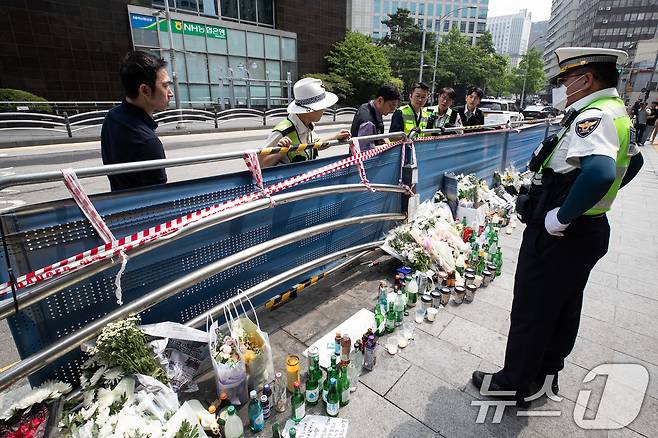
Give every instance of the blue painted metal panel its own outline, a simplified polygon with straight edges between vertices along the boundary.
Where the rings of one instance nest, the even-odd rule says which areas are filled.
[[[124,301],[128,302],[206,264],[254,245],[303,228],[343,218],[383,212],[401,211],[401,194],[351,193],[315,198],[281,205],[224,223],[171,243],[165,247],[130,260],[122,280]],[[355,225],[312,237],[260,256],[217,275],[151,308],[142,315],[145,323],[165,320],[186,321],[235,294],[238,288],[245,289],[290,268],[342,249],[381,238],[395,224],[390,222]],[[92,201],[116,236],[124,236],[197,210],[253,191],[255,187],[247,171],[122,193],[92,196]],[[11,263],[17,273],[25,273],[99,245],[100,241],[73,201],[59,201],[25,208],[2,216],[8,239]],[[460,137],[416,142],[420,178],[417,188],[422,200],[430,198],[441,185],[444,172],[471,173],[490,180],[494,171],[503,167],[503,159],[516,163],[525,163],[545,133],[545,127],[534,127],[510,135],[508,148],[505,152],[506,132],[479,133]],[[118,268],[114,268],[54,295],[8,319],[21,358],[27,356],[115,309],[114,278]],[[365,162],[368,179],[374,183],[396,184],[399,178],[400,149],[396,148]],[[50,377],[76,382],[82,354],[75,351],[35,375],[30,379],[34,385]],[[266,186],[336,160],[329,157],[312,162],[264,169]],[[359,182],[358,172],[353,166],[297,187],[306,188]],[[0,270],[0,280],[7,281],[6,267]],[[296,283],[299,277],[276,289],[281,290]],[[277,292],[273,290],[258,301],[262,302]],[[4,254],[0,253],[0,266],[6,266]]]

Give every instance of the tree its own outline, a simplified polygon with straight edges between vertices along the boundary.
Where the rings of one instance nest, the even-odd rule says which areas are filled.
[[[442,39],[439,45],[439,54],[437,70],[437,86],[452,86],[458,84],[471,84],[480,85],[483,74],[479,64],[480,62],[478,50],[469,42],[468,38],[461,33],[457,27],[453,27]]]
[[[532,48],[523,55],[518,67],[513,70],[512,77],[511,91],[518,96],[522,95],[527,96],[534,94],[545,86],[546,78],[543,69],[544,65],[541,53],[536,48]]]
[[[344,39],[334,44],[333,48],[326,57],[329,73],[335,75],[349,82],[354,90],[351,97],[347,99],[348,103],[355,104],[361,103],[370,99],[382,84],[390,81],[392,74],[390,63],[383,48],[373,44],[370,37],[356,32],[348,32]]]
[[[310,77],[322,80],[325,89],[336,94],[341,102],[349,101],[354,96],[354,88],[350,82],[336,73],[313,73],[302,76],[305,78]]]
[[[381,21],[390,28],[390,33],[378,42],[381,47],[385,48],[394,76],[401,79],[403,83],[403,93],[418,81],[423,31],[421,27],[415,24],[408,9],[399,9],[393,14],[388,14],[388,18]],[[433,58],[436,35],[429,31],[426,35],[424,63],[429,65],[433,64]],[[430,82],[432,73],[432,66],[423,69],[423,81]]]

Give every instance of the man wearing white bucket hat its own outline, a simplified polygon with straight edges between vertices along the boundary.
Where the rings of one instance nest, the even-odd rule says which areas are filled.
[[[313,78],[305,78],[295,82],[293,90],[295,99],[287,107],[288,117],[277,124],[272,131],[264,147],[287,147],[293,144],[312,143],[333,140],[343,140],[348,139],[352,136],[348,130],[343,129],[331,137],[321,139],[314,131],[314,124],[320,120],[326,108],[335,104],[339,98],[334,94],[325,90],[321,80]],[[259,155],[259,161],[262,168],[276,165],[280,163],[286,164],[315,159],[317,155],[317,149],[307,149],[302,151],[290,151],[284,154]]]

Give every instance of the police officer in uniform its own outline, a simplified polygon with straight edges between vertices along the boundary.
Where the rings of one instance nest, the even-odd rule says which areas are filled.
[[[348,139],[352,136],[348,130],[343,129],[331,137],[321,139],[314,131],[314,126],[322,117],[325,109],[335,104],[339,98],[333,93],[326,91],[320,79],[310,78],[304,78],[295,83],[293,89],[295,98],[287,108],[288,116],[274,127],[266,142],[265,148],[277,146],[282,147],[287,147],[294,144],[309,144],[334,140],[343,140]],[[317,150],[312,148],[302,150],[290,151],[285,154],[258,155],[261,167],[267,167],[276,165],[280,163],[286,164],[309,160],[317,158]]]
[[[519,406],[528,407],[527,397],[548,384],[556,395],[559,390],[558,375],[574,345],[578,331],[584,290],[591,270],[607,252],[610,233],[606,212],[610,210],[619,189],[633,179],[643,164],[643,159],[636,146],[631,121],[616,90],[619,74],[616,65],[624,63],[628,56],[624,51],[610,49],[569,47],[555,49],[560,71],[553,80],[553,107],[567,110],[559,133],[546,139],[532,157],[529,168],[536,171],[530,193],[519,196],[517,212],[527,226],[524,232],[515,275],[514,294],[504,368],[493,375],[476,370],[471,378],[476,388],[494,391],[516,391],[514,398]],[[486,379],[489,388],[481,388]]]
[[[409,95],[410,104],[402,106],[393,113],[389,132],[398,132],[403,131],[407,135],[413,130],[419,131],[426,129],[429,113],[424,107],[427,102],[429,94],[429,86],[422,82],[414,85]]]

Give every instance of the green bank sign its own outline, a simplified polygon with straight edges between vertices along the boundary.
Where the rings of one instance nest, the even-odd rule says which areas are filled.
[[[179,20],[171,20],[173,25],[173,32],[186,35],[197,36],[220,39],[226,39],[226,28],[222,27],[190,22]],[[155,30],[157,29],[162,32],[168,32],[168,24],[167,20],[153,17],[153,16],[131,13],[130,16],[131,27],[134,29]]]

